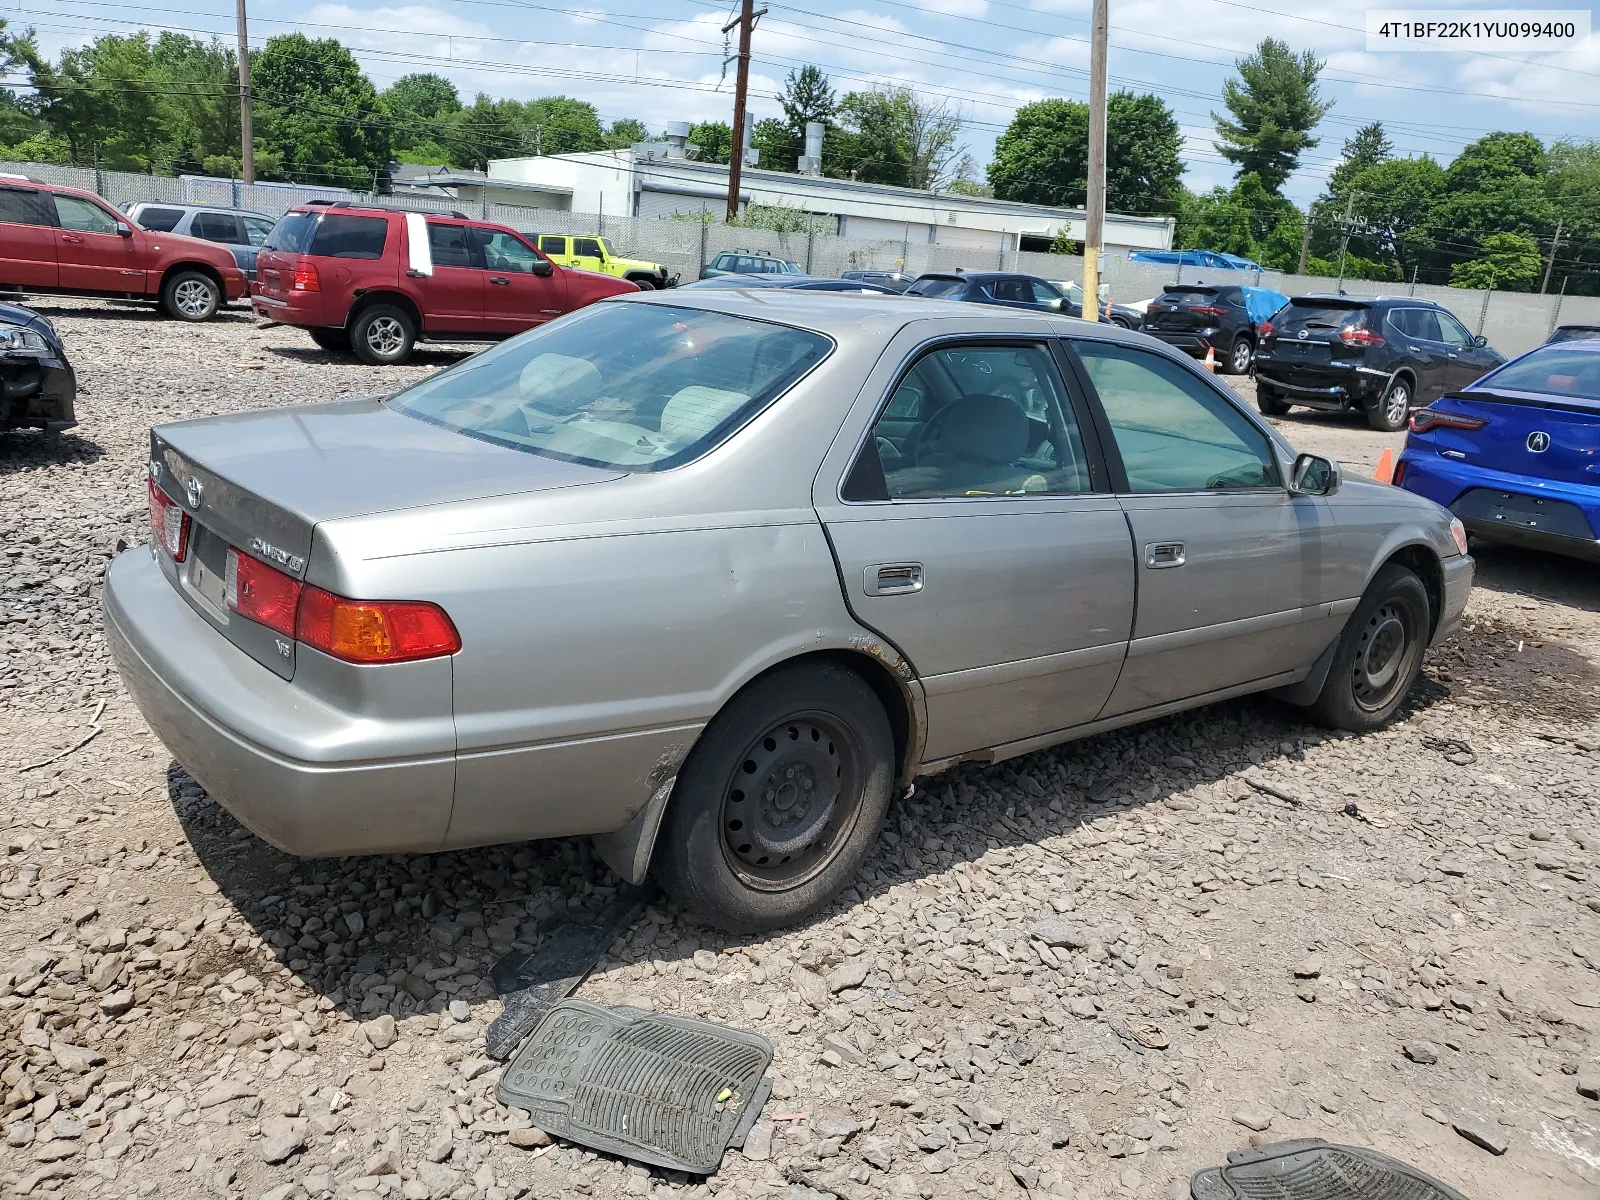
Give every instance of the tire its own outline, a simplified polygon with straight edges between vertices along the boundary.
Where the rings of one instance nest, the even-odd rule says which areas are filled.
[[[1431,607],[1426,588],[1414,572],[1396,563],[1381,568],[1343,631],[1321,693],[1307,710],[1314,719],[1329,727],[1363,733],[1381,728],[1391,721],[1416,682],[1431,629]]]
[[[392,365],[402,363],[408,359],[415,344],[416,332],[415,324],[407,313],[393,305],[379,303],[362,310],[351,326],[349,335],[352,351],[361,361],[373,365]]]
[[[1397,432],[1407,426],[1412,398],[1411,382],[1403,376],[1392,379],[1382,398],[1376,406],[1366,411],[1369,426],[1375,430],[1387,432]]]
[[[1272,393],[1258,381],[1256,388],[1257,405],[1260,412],[1268,416],[1284,416],[1291,410],[1291,404]]]
[[[221,289],[214,279],[198,270],[180,270],[169,276],[163,284],[161,292],[161,308],[172,318],[185,321],[196,322],[208,320],[215,316],[222,303]]]
[[[648,291],[657,290],[658,285],[654,282],[645,278],[637,278],[632,280],[641,291]]]
[[[308,331],[314,343],[324,350],[337,353],[342,352],[348,353],[351,349],[350,333],[346,330],[341,328],[312,328]]]
[[[1248,374],[1254,357],[1254,347],[1248,338],[1238,337],[1232,344],[1227,355],[1218,365],[1219,373],[1226,374],[1243,375]]]
[[[651,872],[660,886],[696,919],[733,933],[758,933],[795,923],[825,907],[855,876],[876,840],[894,789],[894,741],[887,715],[872,688],[857,674],[832,664],[800,664],[778,670],[747,687],[709,723],[680,773],[657,839]],[[836,780],[833,795],[820,786]]]

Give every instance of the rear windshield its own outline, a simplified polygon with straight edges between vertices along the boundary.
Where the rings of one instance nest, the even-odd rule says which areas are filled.
[[[1214,287],[1173,287],[1169,286],[1163,290],[1163,297],[1172,299],[1179,302],[1196,298],[1208,298],[1217,296],[1221,289]]]
[[[319,213],[291,212],[279,219],[263,244],[264,249],[294,253],[305,253],[315,232]]]
[[[343,215],[329,213],[322,217],[307,253],[318,256],[352,259],[377,259],[382,257],[389,222],[385,218]]]
[[[1600,339],[1600,326],[1568,326],[1558,328],[1548,339],[1549,344],[1579,340],[1595,340]]]
[[[908,294],[927,297],[938,297],[951,295],[963,290],[966,286],[966,281],[957,279],[927,278],[917,280],[906,289]]]
[[[1274,319],[1274,325],[1282,329],[1296,330],[1303,329],[1313,330],[1318,329],[1336,330],[1348,327],[1361,327],[1369,310],[1366,306],[1329,302],[1302,300],[1292,300]]]
[[[655,304],[599,304],[462,362],[387,401],[397,411],[508,447],[590,465],[642,472],[666,469],[691,461],[720,444],[828,354],[832,342],[816,333],[747,318]]]
[[[1589,401],[1600,401],[1600,353],[1556,344],[1537,349],[1497,370],[1474,385],[1488,391],[1521,391]]]

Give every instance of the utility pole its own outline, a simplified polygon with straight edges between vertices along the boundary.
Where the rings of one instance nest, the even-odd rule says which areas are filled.
[[[1558,218],[1558,224],[1552,242],[1545,272],[1541,283],[1540,294],[1546,294],[1553,269],[1557,249],[1562,233],[1564,218]]]
[[[739,31],[734,111],[732,124],[726,219],[731,222],[738,216],[745,140],[746,109],[752,33],[755,20],[754,0],[742,0],[740,17],[722,28],[725,35],[737,24]]]
[[[1309,247],[1315,215],[1316,205],[1314,201],[1309,207],[1304,227],[1298,262],[1297,274],[1303,277],[1306,273],[1308,262]]]
[[[1347,247],[1350,236],[1354,203],[1358,193],[1352,191],[1348,194],[1344,216],[1341,222],[1341,238],[1339,264],[1339,284],[1341,291],[1344,280]]]
[[[1084,293],[1081,311],[1085,319],[1100,320],[1099,287],[1099,258],[1103,243],[1106,177],[1107,101],[1107,53],[1109,14],[1109,0],[1094,0],[1092,15],[1092,37],[1090,83],[1086,211],[1084,247]]]
[[[246,0],[236,0],[238,53],[239,91],[240,104],[242,177],[245,185],[253,185],[255,181],[252,122],[252,101],[250,76]]]

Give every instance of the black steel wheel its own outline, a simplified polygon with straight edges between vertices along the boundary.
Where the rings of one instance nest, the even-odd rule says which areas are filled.
[[[891,797],[895,764],[893,734],[881,701],[863,677],[833,662],[807,662],[777,670],[749,685],[709,723],[679,775],[656,842],[651,872],[667,893],[699,920],[736,932],[757,932],[793,923],[824,907],[855,875],[875,841]]]
[[[1391,721],[1417,680],[1432,627],[1432,609],[1426,586],[1410,568],[1392,562],[1379,571],[1341,633],[1323,689],[1308,711],[1318,720],[1332,727],[1361,732],[1376,730]]]

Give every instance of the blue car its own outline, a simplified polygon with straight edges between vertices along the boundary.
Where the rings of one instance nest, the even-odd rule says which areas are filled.
[[[1141,262],[1218,270],[1264,272],[1264,268],[1257,262],[1229,253],[1204,250],[1177,250],[1161,251],[1129,251],[1128,261]]]
[[[1600,562],[1600,340],[1578,340],[1544,345],[1493,370],[1460,391],[1450,393],[1412,415],[1406,446],[1396,467],[1394,483],[1449,508],[1471,533],[1487,541],[1510,543]]]

